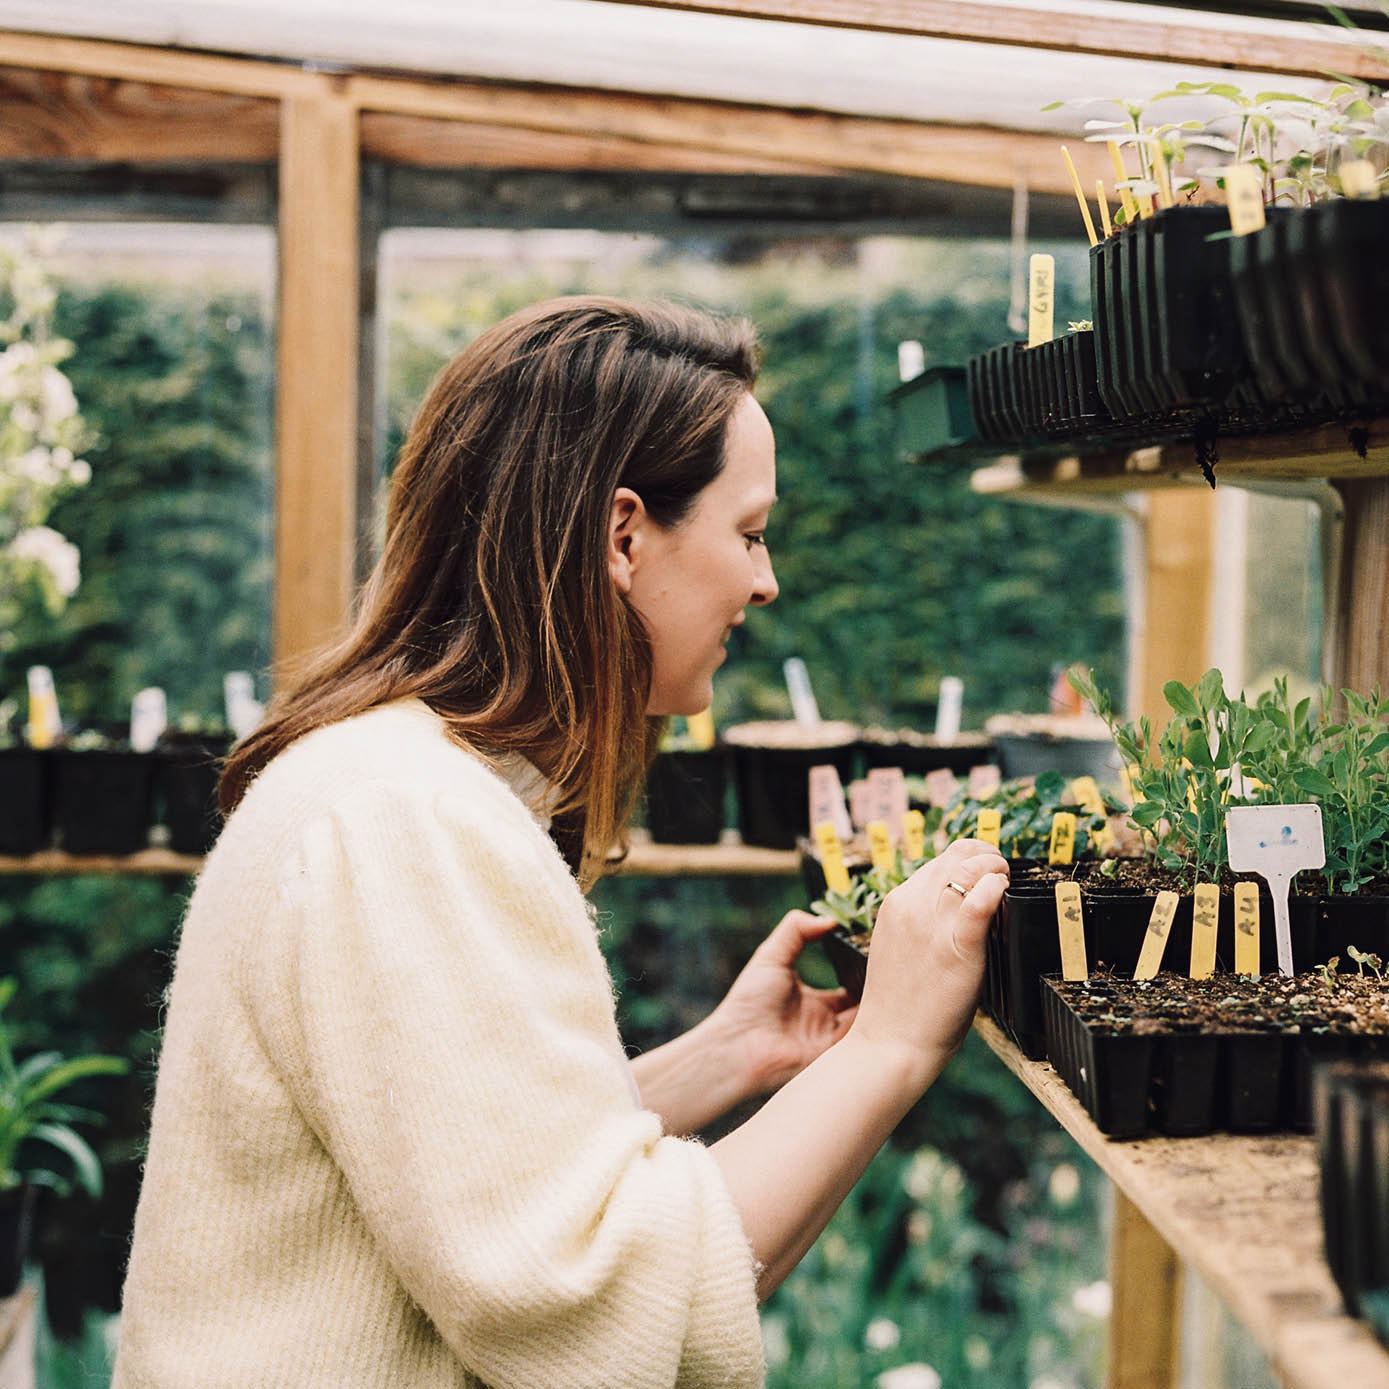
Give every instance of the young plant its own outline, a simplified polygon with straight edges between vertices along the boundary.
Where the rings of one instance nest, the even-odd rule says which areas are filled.
[[[956,793],[943,809],[941,826],[948,840],[972,834],[981,808],[994,808],[1000,811],[999,843],[1001,852],[1009,858],[1047,858],[1053,817],[1063,811],[1076,816],[1076,835],[1072,854],[1077,858],[1096,853],[1095,844],[1108,823],[1108,817],[1091,811],[1070,797],[1070,781],[1054,770],[1034,777],[1011,779],[981,797],[971,796],[965,788]]]
[[[130,1068],[123,1058],[93,1054],[65,1060],[58,1052],[41,1052],[17,1063],[12,1053],[12,1032],[0,1016],[0,1193],[28,1183],[47,1186],[65,1195],[71,1188],[71,1181],[45,1163],[24,1156],[37,1144],[64,1155],[78,1184],[93,1197],[101,1195],[101,1167],[95,1153],[71,1126],[75,1122],[100,1123],[102,1115],[54,1100],[54,1096],[77,1080],[90,1076],[123,1074]],[[0,1014],[13,998],[17,985],[13,978],[0,979]]]
[[[811,904],[810,910],[817,914],[831,917],[853,934],[871,934],[881,903],[891,890],[902,883],[928,859],[906,859],[899,849],[895,852],[892,865],[884,868],[870,868],[854,878],[847,894],[828,889],[824,896]]]

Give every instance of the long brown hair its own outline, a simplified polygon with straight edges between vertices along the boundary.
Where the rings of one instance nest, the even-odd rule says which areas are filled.
[[[722,466],[726,422],[757,376],[757,345],[751,325],[668,304],[583,296],[550,300],[515,314],[483,333],[441,370],[418,411],[392,478],[383,553],[363,590],[351,633],[273,703],[266,721],[230,754],[219,789],[222,810],[230,814],[259,770],[293,741],[316,728],[397,698],[416,695],[446,719],[454,736],[488,756],[520,752],[549,777],[557,826],[569,826],[571,860],[587,888],[624,826],[662,724],[645,716],[652,674],[651,649],[641,622],[612,584],[605,557],[612,497],[619,485],[635,490],[658,525],[676,526]]]

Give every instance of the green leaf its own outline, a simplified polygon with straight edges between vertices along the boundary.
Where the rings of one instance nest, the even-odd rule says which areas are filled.
[[[1153,800],[1144,800],[1135,805],[1131,812],[1131,817],[1141,828],[1150,829],[1154,827],[1163,816],[1162,806]]]
[[[1199,717],[1201,711],[1191,691],[1180,682],[1173,680],[1163,685],[1163,697],[1176,714],[1194,717]]]
[[[1208,741],[1204,730],[1199,729],[1190,732],[1183,745],[1183,756],[1196,768],[1211,769],[1214,765]]]
[[[1226,702],[1222,674],[1218,668],[1211,668],[1201,678],[1195,690],[1195,696],[1203,712],[1213,711]]]
[[[120,1075],[129,1072],[129,1062],[122,1057],[94,1055],[75,1058],[51,1069],[28,1090],[26,1102],[32,1105],[81,1078],[96,1075]]]
[[[1293,780],[1300,789],[1316,796],[1333,796],[1337,793],[1335,784],[1320,771],[1311,767],[1300,767],[1293,770]]]
[[[88,1194],[95,1198],[100,1196],[102,1188],[102,1177],[100,1163],[90,1146],[72,1130],[62,1125],[50,1124],[39,1124],[30,1134],[33,1139],[46,1143],[62,1151],[71,1159],[79,1183]]]

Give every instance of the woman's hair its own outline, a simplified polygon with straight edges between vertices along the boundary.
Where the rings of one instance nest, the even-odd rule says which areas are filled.
[[[483,333],[441,370],[420,407],[391,480],[384,551],[363,591],[351,633],[272,703],[267,720],[229,756],[220,787],[221,809],[230,814],[259,770],[302,734],[391,700],[416,695],[446,719],[455,738],[489,756],[520,752],[550,778],[558,834],[585,886],[593,881],[622,830],[664,722],[645,716],[652,675],[651,649],[643,626],[611,580],[606,558],[612,497],[619,486],[633,489],[657,524],[673,527],[686,517],[698,493],[721,471],[727,419],[756,379],[757,345],[751,325],[674,305],[587,296],[555,299],[520,311]]]

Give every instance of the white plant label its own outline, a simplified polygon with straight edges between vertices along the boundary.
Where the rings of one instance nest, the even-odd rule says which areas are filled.
[[[785,660],[783,670],[795,721],[803,726],[812,727],[818,726],[821,720],[817,702],[813,693],[808,669],[803,659],[795,656]]]
[[[264,714],[264,706],[255,698],[252,676],[247,671],[227,672],[224,678],[224,697],[226,722],[235,739],[239,740],[249,735],[259,724]]]
[[[1289,885],[1296,872],[1325,866],[1325,853],[1321,809],[1315,804],[1233,807],[1225,814],[1229,862],[1232,871],[1257,873],[1267,881],[1273,902],[1279,971],[1288,977],[1293,974],[1288,898]]]
[[[129,739],[133,751],[143,753],[152,751],[167,727],[167,703],[164,690],[159,687],[147,687],[137,692],[132,701]]]
[[[939,740],[949,742],[957,738],[960,730],[963,698],[963,680],[956,676],[943,676],[940,681],[934,734]]]
[[[840,839],[847,840],[853,833],[845,803],[844,793],[838,770],[832,763],[810,767],[808,788],[811,834],[815,833],[818,826],[824,823],[830,824]]]

